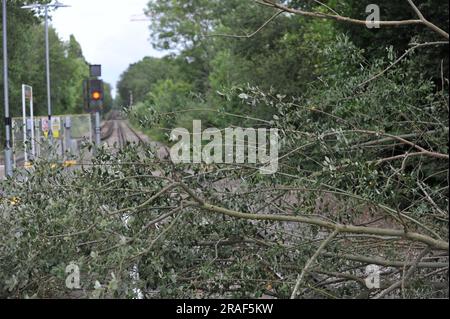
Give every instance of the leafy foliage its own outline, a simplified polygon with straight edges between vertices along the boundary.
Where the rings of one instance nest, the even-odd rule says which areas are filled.
[[[134,93],[136,103],[126,110],[130,120],[161,140],[167,139],[171,129],[180,126],[189,128],[193,119],[202,119],[206,125],[224,128],[234,125],[263,128],[277,128],[280,133],[280,170],[274,175],[260,175],[257,164],[175,164],[159,157],[154,146],[129,144],[117,151],[99,148],[96,157],[73,170],[67,170],[53,162],[37,162],[33,171],[22,171],[14,178],[2,183],[0,242],[0,297],[178,298],[257,298],[261,297],[344,298],[402,297],[407,298],[448,297],[448,78],[441,71],[448,68],[448,61],[441,54],[449,45],[442,43],[424,46],[399,59],[408,44],[424,38],[414,29],[406,33],[382,29],[373,42],[351,30],[345,34],[335,23],[283,14],[251,37],[236,37],[256,30],[276,12],[249,1],[150,1],[149,10],[153,16],[153,42],[156,47],[174,49],[177,53],[163,59],[146,58],[125,72],[119,86],[122,101],[128,101],[130,89]],[[74,292],[67,289],[65,268],[71,263],[80,265],[82,289]],[[350,0],[325,2],[337,10],[347,10],[354,17],[362,4]],[[367,265],[379,265],[381,285],[378,289],[367,286]],[[283,1],[285,5],[321,12],[328,9],[314,1]],[[423,55],[432,51],[428,61],[433,67],[423,66]],[[396,13],[397,3],[382,2]],[[388,32],[389,40],[380,44],[383,33]]]

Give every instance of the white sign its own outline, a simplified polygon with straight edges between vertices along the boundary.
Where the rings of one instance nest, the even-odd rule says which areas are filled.
[[[27,130],[31,131],[33,129],[33,125],[34,121],[31,119],[27,119]]]

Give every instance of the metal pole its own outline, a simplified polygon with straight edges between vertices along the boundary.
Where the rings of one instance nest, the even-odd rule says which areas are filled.
[[[11,177],[13,173],[12,170],[12,160],[11,137],[11,121],[9,109],[9,88],[8,65],[7,38],[7,7],[6,0],[2,0],[3,16],[3,44],[4,80],[4,96],[5,128],[6,132],[5,141],[5,177]]]
[[[45,9],[45,33],[46,55],[46,64],[47,86],[47,98],[48,108],[49,130],[49,139],[51,143],[53,139],[52,124],[52,115],[51,94],[51,87],[50,68],[49,37],[48,13],[48,7],[46,4]]]
[[[89,143],[92,143],[93,141],[93,135],[92,114],[89,114]]]
[[[24,155],[24,159],[26,164],[28,161],[27,139],[27,131],[28,127],[27,124],[26,105],[26,86],[24,85],[22,85],[22,105],[23,125],[23,139]]]
[[[64,130],[65,128],[64,135],[65,140],[64,147],[65,145],[64,150],[66,157],[66,159],[70,159],[68,157],[72,155],[72,142],[71,129],[72,125],[71,122],[71,118],[70,116],[66,116],[64,123]]]
[[[100,119],[100,113],[98,110],[95,114],[95,141],[97,148],[100,146],[101,140],[101,136]]]
[[[30,116],[32,124],[31,139],[31,146],[32,150],[31,154],[32,156],[32,160],[34,161],[36,157],[36,152],[35,133],[35,127],[34,110],[33,91],[33,89],[30,85],[29,91],[30,89]]]

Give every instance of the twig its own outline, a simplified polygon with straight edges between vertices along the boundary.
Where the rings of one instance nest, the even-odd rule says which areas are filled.
[[[144,208],[152,203],[157,199],[167,192],[178,186],[178,185],[179,184],[176,183],[168,185],[159,192],[143,203],[137,206],[128,208],[121,209],[113,212],[109,213],[109,215],[117,215],[125,213],[130,211],[134,211],[134,212],[140,209]]]
[[[382,144],[387,142],[391,142],[395,139],[391,137],[387,137],[382,139],[371,141],[365,143],[352,146],[351,149],[352,149],[371,146]],[[414,133],[401,135],[397,136],[404,139],[413,138],[417,138],[420,134],[420,136],[436,134],[442,132],[438,130],[432,130],[426,132]],[[445,126],[444,131],[444,132],[448,134],[450,128],[446,127]]]
[[[256,2],[262,4],[263,4],[286,12],[308,17],[330,19],[342,22],[350,23],[360,25],[367,26],[367,21],[342,16],[338,14],[330,14],[314,12],[304,11],[305,10],[291,8],[273,1],[271,0],[262,0]],[[429,28],[433,31],[439,34],[448,40],[449,38],[449,34],[443,30],[427,20],[424,17],[418,8],[413,4],[411,0],[408,1],[419,16],[419,19],[404,20],[384,21],[377,21],[375,22],[381,26],[389,26],[420,25],[424,25]]]
[[[326,8],[332,12],[337,15],[341,15],[338,13],[333,9],[329,6],[317,0],[313,0],[313,1]]]
[[[365,264],[370,264],[382,266],[387,267],[391,267],[400,268],[404,266],[406,261],[394,261],[388,260],[381,258],[361,256],[361,255],[342,254],[342,255],[330,253],[324,253],[323,256],[331,258],[340,258]],[[417,268],[436,269],[440,269],[448,266],[448,262],[421,262],[417,264]],[[406,263],[407,266],[409,267],[413,265],[413,263]]]
[[[372,131],[364,130],[356,130],[352,131],[354,132],[373,135],[380,135],[391,138],[401,143],[412,147],[423,153],[423,155],[436,158],[444,159],[448,160],[449,159],[449,155],[435,152],[427,150],[413,142],[407,140],[401,137],[385,133]]]
[[[299,276],[296,283],[295,287],[291,296],[291,299],[296,299],[301,283],[305,274],[309,269],[318,257],[322,251],[339,233],[340,232],[336,229],[330,235],[320,246],[314,255],[309,259],[300,275]]]
[[[131,244],[137,240],[138,236],[145,232],[147,230],[152,226],[168,218],[181,211],[186,207],[182,205],[181,206],[162,216],[152,221],[148,224],[132,238],[131,238],[123,243],[118,244],[112,247],[106,249],[98,253],[100,254],[104,254],[108,252]]]
[[[414,46],[405,51],[405,53],[401,56],[388,67],[381,72],[369,79],[358,85],[357,88],[358,88],[362,87],[375,80],[379,78],[386,73],[396,65],[398,64],[411,53],[415,50],[421,47],[435,45],[448,45],[448,42],[442,41],[439,41],[435,42],[430,42],[417,44]]]
[[[423,186],[420,182],[417,182],[417,183],[419,187],[425,195],[426,198],[432,205],[441,215],[446,216],[449,214],[447,213],[446,213],[441,209],[440,208],[431,197],[427,192]]]
[[[439,34],[448,39],[449,39],[449,34],[443,30],[427,20],[415,4],[414,4],[412,0],[408,0],[409,4],[411,5],[413,9],[416,13],[423,24],[435,32]]]
[[[207,37],[222,37],[237,38],[241,38],[248,39],[253,37],[263,29],[270,23],[274,20],[280,15],[285,12],[280,10],[276,13],[262,25],[255,31],[253,33],[245,35],[237,35],[221,34],[217,34],[207,35]]]
[[[421,12],[418,8],[413,2],[412,0],[407,0],[412,7],[413,9],[421,20],[426,20],[425,18]]]
[[[430,252],[430,248],[428,246],[426,249],[422,251],[408,271],[402,278],[401,280],[395,283],[383,291],[373,298],[374,299],[380,299],[382,298],[391,292],[401,287],[404,282],[408,280],[413,275],[417,268],[418,263]]]
[[[49,239],[56,239],[60,238],[73,237],[81,235],[88,233],[93,229],[95,228],[96,224],[92,225],[87,229],[83,231],[78,232],[69,234],[56,235],[52,236],[45,236]]]
[[[142,252],[130,258],[133,259],[137,258],[144,255],[145,255],[150,252],[156,243],[166,234],[172,229],[179,220],[183,214],[179,214],[166,229],[159,234],[151,243],[147,249],[146,249]]]
[[[402,160],[403,158],[404,162],[402,163],[405,163],[405,160],[411,157],[423,156],[427,154],[424,152],[415,152],[413,153],[407,153],[400,155],[390,157],[381,159],[376,161],[373,161],[369,162],[378,165],[388,162],[399,160]]]

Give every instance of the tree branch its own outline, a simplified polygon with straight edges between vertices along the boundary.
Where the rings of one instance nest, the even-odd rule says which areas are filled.
[[[404,230],[377,228],[363,227],[357,226],[337,224],[318,219],[299,216],[273,215],[261,214],[255,214],[243,213],[212,205],[207,203],[202,200],[197,200],[194,198],[197,207],[214,213],[221,214],[231,217],[243,219],[263,221],[286,222],[290,222],[314,225],[328,229],[336,230],[340,233],[366,234],[390,237],[397,237],[426,244],[435,249],[449,251],[449,243],[442,240],[432,238],[428,236],[417,233],[407,232]]]
[[[159,192],[143,203],[137,206],[121,209],[110,213],[109,215],[117,215],[132,211],[134,212],[138,210],[146,207],[151,204],[157,199],[167,192],[177,187],[179,183],[174,183],[169,185],[164,188]]]
[[[431,42],[415,44],[414,46],[405,51],[405,53],[401,56],[388,67],[381,72],[362,83],[358,85],[358,88],[362,87],[371,82],[377,79],[386,73],[396,65],[398,64],[411,53],[415,50],[421,47],[427,46],[438,45],[448,45],[449,43],[450,42],[441,41],[437,41],[435,42]]]
[[[387,260],[382,258],[362,256],[361,255],[341,254],[343,255],[338,254],[328,253],[327,252],[322,255],[331,258],[340,258],[365,264],[370,264],[382,266],[387,267],[392,267],[399,268],[404,267],[405,263],[404,261],[395,261]],[[419,262],[416,267],[421,268],[440,269],[448,266],[448,262]],[[414,263],[406,263],[406,266],[410,267]]]
[[[413,9],[416,13],[423,24],[435,32],[439,34],[448,39],[449,39],[449,34],[443,30],[427,20],[422,13],[418,8],[413,2],[412,0],[408,0],[409,4],[411,5]]]
[[[276,8],[285,12],[292,13],[298,15],[315,18],[319,18],[330,19],[338,21],[343,22],[367,26],[367,21],[342,16],[338,14],[330,14],[314,12],[304,11],[305,10],[291,8],[271,0],[261,0],[257,2],[271,7]],[[429,28],[433,31],[439,34],[448,40],[449,38],[449,34],[424,18],[423,16],[411,0],[407,0],[412,4],[413,8],[419,16],[419,19],[387,21],[377,21],[375,22],[381,26],[393,26],[414,25],[418,25],[422,24]]]
[[[253,37],[263,29],[270,23],[283,13],[281,10],[276,13],[270,18],[260,27],[257,30],[250,34],[244,35],[239,35],[219,34],[215,34],[209,35],[206,37],[224,37],[237,38],[241,38],[248,39]]]
[[[392,139],[416,149],[424,155],[427,156],[436,158],[449,160],[449,155],[431,151],[427,150],[413,142],[407,140],[401,137],[385,133],[372,131],[362,130],[354,130],[354,132],[372,135],[382,135],[384,136]]]
[[[313,256],[309,259],[300,275],[299,276],[296,283],[295,287],[291,296],[291,299],[296,299],[301,282],[305,274],[309,269],[321,253],[330,242],[339,234],[339,230],[334,230],[330,235],[320,246]]]
[[[430,248],[428,246],[426,249],[422,251],[408,271],[402,278],[401,280],[395,283],[380,293],[375,297],[372,299],[380,299],[387,295],[389,293],[399,288],[413,275],[417,268],[420,261],[430,252]]]

